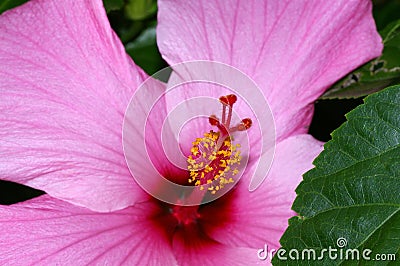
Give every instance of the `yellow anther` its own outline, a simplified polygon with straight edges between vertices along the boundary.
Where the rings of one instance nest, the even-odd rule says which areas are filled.
[[[206,173],[210,172],[214,169],[208,165],[207,164],[204,170]]]
[[[228,147],[231,147],[231,143],[229,139],[228,141],[228,137],[224,142],[224,145]]]
[[[227,166],[226,161],[227,160],[221,160],[219,166],[225,168]]]
[[[191,149],[191,153],[195,156],[197,156],[199,153],[197,145],[196,147],[192,147]],[[191,157],[193,156],[188,156]]]
[[[204,138],[198,138],[193,142],[193,146],[190,150],[191,154],[187,158],[189,174],[188,182],[197,186],[202,190],[207,189],[211,194],[215,194],[218,191],[224,188],[226,184],[234,183],[233,176],[239,173],[238,169],[235,166],[239,164],[241,159],[240,150],[236,150],[240,145],[232,143],[232,139],[228,136],[222,143],[222,145],[217,147],[218,140],[220,133],[212,131],[204,134]]]
[[[191,171],[190,173],[190,177],[191,176],[193,180],[197,177],[198,177],[198,171]]]
[[[208,158],[209,161],[214,161],[212,160],[216,159],[216,156],[212,154],[212,156],[211,154]]]

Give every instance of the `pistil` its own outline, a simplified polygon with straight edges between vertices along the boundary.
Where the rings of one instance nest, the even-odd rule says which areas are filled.
[[[203,138],[197,138],[193,143],[191,150],[191,154],[187,159],[190,176],[188,182],[197,186],[202,190],[207,189],[211,194],[215,194],[227,185],[235,182],[235,177],[239,172],[238,168],[241,160],[240,149],[240,144],[232,144],[232,132],[248,130],[251,126],[252,122],[250,118],[245,118],[237,125],[233,127],[230,126],[232,118],[233,106],[237,99],[235,95],[231,94],[218,98],[222,105],[222,113],[221,120],[215,115],[209,116],[209,123],[218,128],[217,132],[212,131],[205,133]]]

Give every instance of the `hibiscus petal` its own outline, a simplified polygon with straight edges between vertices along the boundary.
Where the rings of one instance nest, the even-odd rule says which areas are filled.
[[[296,196],[295,189],[302,180],[301,175],[314,166],[310,163],[322,150],[322,144],[314,139],[309,135],[298,135],[287,139],[277,145],[274,160],[270,171],[266,180],[258,189],[253,192],[248,192],[248,177],[243,177],[240,184],[224,198],[204,208],[204,218],[211,217],[209,220],[204,221],[204,231],[212,238],[222,243],[232,246],[236,246],[256,248],[263,248],[266,243],[270,249],[279,247],[279,240],[288,225],[287,220],[296,214],[290,209]],[[215,221],[223,221],[216,225]]]
[[[175,232],[173,242],[173,251],[177,260],[180,265],[193,265],[194,261],[196,265],[212,266],[215,265],[255,265],[257,264],[270,265],[270,260],[259,260],[256,249],[237,247],[231,247],[221,244],[210,239],[199,231],[197,227],[193,226],[185,226]]]
[[[278,140],[297,133],[305,133],[310,122],[313,108],[309,103],[313,102],[328,86],[354,68],[379,55],[382,49],[381,39],[377,33],[371,12],[371,1],[363,0],[350,1],[346,0],[315,1],[262,1],[263,5],[258,1],[243,1],[239,0],[221,1],[183,1],[159,0],[158,46],[165,59],[171,64],[191,60],[213,60],[223,62],[236,67],[250,76],[264,92],[274,113]]]
[[[157,206],[151,203],[140,203],[126,209],[109,213],[98,213],[45,195],[29,201],[10,206],[0,206],[0,228],[2,233],[0,237],[0,265],[63,265],[72,263],[76,265],[157,265],[165,264],[170,265],[176,264],[170,245],[164,232],[155,230],[151,218],[153,211],[157,211]]]
[[[186,170],[186,158],[177,155],[176,153],[179,149],[172,132],[171,125],[166,121],[167,111],[164,94],[166,85],[150,77],[149,79],[141,85],[132,98],[126,111],[123,128],[123,136],[124,152],[129,166],[133,175],[142,187],[152,194],[164,185],[164,177],[179,184],[188,179],[188,173]],[[181,170],[184,166],[185,171]]]
[[[145,194],[135,183],[126,165],[122,147],[122,124],[125,110],[134,91],[146,76],[131,60],[126,54],[123,46],[111,29],[100,0],[80,1],[32,1],[20,7],[4,13],[0,18],[0,81],[0,178],[20,183],[43,190],[53,196],[94,210],[105,211],[120,209],[133,204]]]

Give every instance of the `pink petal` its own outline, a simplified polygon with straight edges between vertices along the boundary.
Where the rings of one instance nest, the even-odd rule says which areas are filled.
[[[261,248],[267,243],[269,249],[277,249],[279,246],[279,240],[288,225],[287,223],[289,218],[296,214],[290,209],[296,196],[295,189],[302,180],[302,174],[313,167],[312,162],[315,157],[322,151],[322,144],[314,139],[309,135],[298,135],[287,139],[277,145],[274,160],[270,171],[265,181],[258,189],[253,192],[247,190],[249,181],[243,177],[236,189],[230,192],[227,197],[204,208],[204,231],[217,241],[230,246],[240,247]],[[219,221],[217,225],[215,221]]]
[[[176,156],[175,152],[180,150],[171,130],[170,125],[166,120],[167,116],[167,111],[165,99],[164,95],[166,85],[150,77],[146,82],[141,85],[135,93],[130,102],[127,108],[123,128],[123,137],[124,151],[129,168],[141,185],[150,189],[161,186],[162,180],[164,177],[176,182],[186,181],[189,174],[173,164],[175,163],[179,166],[184,165],[185,171],[187,166],[186,158]],[[172,152],[173,154],[167,153]]]
[[[0,237],[0,265],[7,265],[107,265],[159,265],[163,263],[167,265],[176,264],[171,248],[164,231],[155,231],[152,222],[152,214],[158,207],[150,203],[139,203],[133,207],[109,213],[99,213],[61,201],[46,195],[26,202],[10,206],[0,206],[0,227],[2,233]]]
[[[23,6],[5,13],[0,18],[0,81],[0,178],[20,183],[43,190],[55,197],[98,211],[106,211],[124,208],[143,198],[144,193],[135,183],[127,167],[122,148],[122,124],[125,110],[134,91],[146,76],[131,60],[125,53],[124,48],[111,29],[100,0],[80,1],[32,1]]]
[[[282,139],[290,135],[306,132],[312,115],[312,102],[331,84],[354,68],[379,55],[382,49],[381,39],[377,33],[371,13],[371,2],[366,0],[336,0],[312,2],[308,1],[262,1],[263,5],[258,1],[242,1],[238,0],[222,1],[181,1],[159,0],[158,46],[165,59],[171,64],[189,60],[213,60],[223,62],[238,68],[253,78],[262,89],[270,103],[276,120],[277,138]]]
[[[244,265],[267,264],[271,263],[267,260],[263,261],[258,258],[256,249],[238,247],[231,247],[221,244],[210,239],[203,235],[195,226],[191,227],[184,227],[180,229],[175,233],[173,241],[173,250],[179,265],[202,265],[206,266],[223,265]]]

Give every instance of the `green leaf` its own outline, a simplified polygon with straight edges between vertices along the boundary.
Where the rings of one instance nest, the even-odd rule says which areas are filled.
[[[355,98],[364,96],[380,90],[388,86],[400,82],[400,19],[391,23],[380,32],[384,45],[384,49],[381,56],[373,60],[349,74],[332,86],[325,94],[320,97],[323,99],[346,98]]]
[[[28,2],[28,0],[0,0],[0,14],[4,12],[5,11],[18,6],[23,4],[24,3]]]
[[[127,17],[133,20],[142,20],[147,18],[155,14],[157,10],[157,4],[156,0],[128,0],[128,2],[125,7],[125,13]]]
[[[374,258],[375,254],[397,254],[397,260],[400,260],[399,254],[400,244],[400,85],[386,89],[370,96],[365,99],[365,103],[346,115],[348,121],[332,133],[332,140],[325,144],[324,150],[314,162],[315,168],[305,174],[302,182],[296,190],[297,196],[292,208],[300,215],[291,219],[288,228],[281,239],[282,248],[287,251],[294,248],[300,250],[314,248],[318,257],[322,249],[331,247],[339,250],[337,239],[344,238],[348,244],[342,248],[344,255],[347,249],[357,249],[361,255],[363,250],[368,249],[373,250],[369,257]],[[326,253],[322,261],[312,260],[279,260],[277,255],[273,261],[275,265],[301,265],[305,264],[314,265],[362,264],[367,261],[346,260],[345,255],[332,261]],[[389,261],[381,261],[379,265],[387,265]]]
[[[156,41],[156,26],[151,26],[142,32],[134,41],[127,43],[125,47],[127,52],[132,58],[135,62],[135,63],[141,67],[150,75],[167,66],[166,62],[162,58],[157,46]]]
[[[108,13],[112,11],[118,10],[122,8],[124,5],[124,0],[103,0],[103,3],[105,8],[107,12]]]

